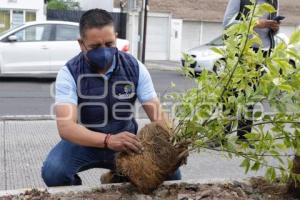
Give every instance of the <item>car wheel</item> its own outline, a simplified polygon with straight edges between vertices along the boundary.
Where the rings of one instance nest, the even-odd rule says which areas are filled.
[[[214,65],[213,70],[213,72],[217,74],[218,75],[220,75],[225,69],[226,65],[226,61],[223,57],[222,59],[217,60]]]

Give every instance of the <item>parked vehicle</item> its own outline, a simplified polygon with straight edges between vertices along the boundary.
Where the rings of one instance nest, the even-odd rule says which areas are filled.
[[[35,77],[50,76],[55,76],[60,68],[70,59],[80,52],[80,48],[77,41],[79,37],[79,24],[77,23],[61,21],[47,21],[43,22],[30,22],[1,34],[0,37],[0,76],[20,76],[24,77],[31,76]],[[127,52],[129,51],[129,41],[121,39],[117,39],[117,46],[119,50]]]
[[[195,74],[200,74],[203,69],[207,69],[209,71],[217,73],[224,69],[225,65],[226,64],[222,61],[225,59],[221,56],[223,55],[218,54],[211,50],[212,47],[223,49],[225,48],[223,40],[223,36],[220,36],[208,43],[203,45],[201,45],[184,52],[184,55],[187,55],[193,58],[193,62],[189,65],[189,67],[194,69]],[[285,42],[287,45],[289,40],[288,38],[285,34],[281,33],[276,35],[275,39],[276,45],[280,42]],[[183,55],[182,62],[182,66],[185,66],[185,60]]]

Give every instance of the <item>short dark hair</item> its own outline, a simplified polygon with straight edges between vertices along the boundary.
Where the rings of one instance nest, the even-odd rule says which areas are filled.
[[[79,30],[80,28],[80,33],[81,37],[83,37],[85,36],[85,32],[87,29],[96,28],[101,28],[108,25],[113,25],[114,23],[113,19],[110,13],[109,14],[106,10],[100,9],[92,9],[87,11],[81,16],[80,21],[80,25]]]

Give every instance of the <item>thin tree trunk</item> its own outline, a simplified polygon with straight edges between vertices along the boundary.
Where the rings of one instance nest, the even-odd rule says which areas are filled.
[[[300,182],[295,180],[291,177],[290,178],[288,182],[288,193],[299,194],[300,196]],[[296,155],[295,156],[293,163],[292,173],[296,174],[300,174],[300,156]]]

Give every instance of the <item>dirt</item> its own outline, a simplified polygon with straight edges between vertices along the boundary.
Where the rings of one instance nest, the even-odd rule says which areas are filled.
[[[170,140],[172,136],[172,130],[165,125],[158,123],[150,123],[141,129],[137,136],[140,140],[144,148],[143,154],[133,154],[121,153],[117,155],[116,164],[117,169],[119,173],[129,178],[130,182],[137,187],[140,192],[147,194],[154,190],[166,180],[169,176],[175,172],[178,167],[182,164],[182,160],[187,156],[184,152],[188,148],[180,145],[173,145]]]
[[[300,191],[300,182],[295,180],[296,179],[290,178],[288,182],[288,192],[294,193],[298,191]],[[298,156],[296,155],[293,161],[293,165],[292,172],[295,174],[300,174],[300,156]]]
[[[39,199],[48,200],[80,200],[84,199],[95,200],[117,200],[115,199],[124,200],[176,200],[174,199],[183,200],[295,200],[300,199],[299,197],[286,194],[285,186],[278,183],[274,184],[270,184],[261,178],[252,178],[249,184],[239,182],[235,182],[226,184],[185,184],[187,183],[178,184],[164,185],[149,195],[140,194],[133,186],[126,184],[119,186],[112,186],[108,189],[100,189],[84,192],[74,193],[74,192],[63,194],[63,193],[51,195],[46,191],[39,191],[35,189],[26,192],[17,196],[2,197],[0,200],[41,200]]]

